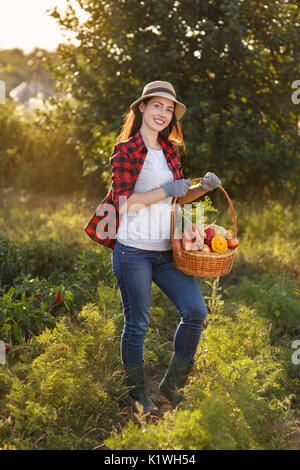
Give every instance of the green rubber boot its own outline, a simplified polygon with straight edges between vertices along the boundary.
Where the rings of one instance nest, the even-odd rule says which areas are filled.
[[[144,364],[127,364],[123,363],[124,368],[126,373],[126,383],[129,389],[128,394],[129,403],[133,408],[134,412],[138,413],[138,409],[135,403],[139,403],[143,408],[143,413],[158,416],[158,410],[153,404],[146,396],[145,392],[144,379]]]
[[[184,396],[178,392],[184,386],[191,371],[193,367],[193,364],[187,363],[184,361],[174,352],[170,361],[168,369],[165,376],[159,386],[160,392],[168,399],[174,409],[183,400]]]

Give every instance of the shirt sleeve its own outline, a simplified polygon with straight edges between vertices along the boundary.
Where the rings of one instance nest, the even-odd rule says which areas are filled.
[[[133,193],[135,184],[134,177],[135,173],[133,164],[130,159],[129,155],[123,152],[119,149],[118,144],[115,144],[113,152],[110,158],[110,162],[112,167],[112,182],[114,205],[119,212],[120,197],[129,198],[132,193]],[[124,200],[121,200],[122,205]]]

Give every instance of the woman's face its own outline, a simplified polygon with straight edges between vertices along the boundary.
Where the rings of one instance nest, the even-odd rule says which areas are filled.
[[[172,118],[175,107],[175,103],[173,101],[163,97],[158,96],[152,98],[147,104],[143,103],[139,104],[139,108],[142,113],[143,117],[143,124],[145,124],[153,130],[159,132],[166,128],[169,124]]]

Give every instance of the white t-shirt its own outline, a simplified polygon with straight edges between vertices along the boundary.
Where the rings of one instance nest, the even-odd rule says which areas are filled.
[[[117,234],[117,240],[122,244],[147,250],[151,250],[164,251],[172,249],[170,238],[171,206],[172,202],[172,196],[150,205],[136,211],[131,211],[124,214],[120,223]],[[140,193],[149,191],[161,187],[163,184],[174,181],[173,173],[168,166],[166,158],[162,149],[156,150],[148,148],[148,152],[135,185],[134,193]]]

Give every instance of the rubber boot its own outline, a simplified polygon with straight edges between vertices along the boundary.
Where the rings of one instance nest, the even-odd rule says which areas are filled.
[[[189,374],[193,368],[193,364],[187,363],[184,361],[174,352],[170,361],[168,369],[165,376],[159,386],[160,392],[168,399],[174,409],[184,399],[183,395],[179,393],[179,390],[184,387],[187,380]]]
[[[144,364],[127,364],[123,363],[124,368],[126,373],[126,382],[129,389],[128,394],[129,403],[133,408],[134,412],[138,413],[138,409],[136,403],[142,404],[144,414],[149,413],[156,416],[158,415],[158,410],[153,404],[146,396],[145,392],[144,379]]]

